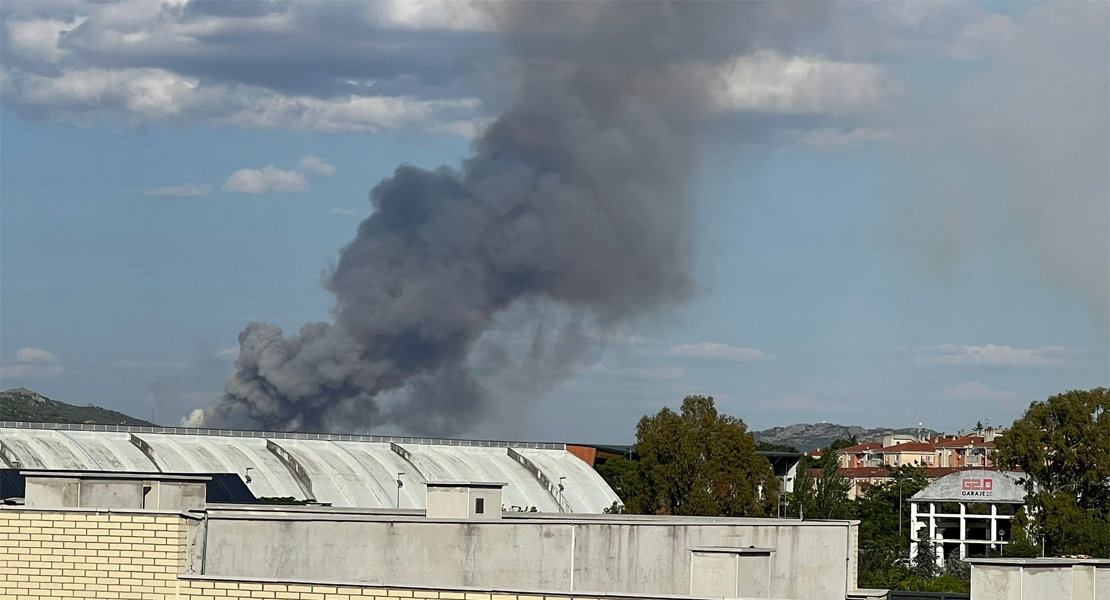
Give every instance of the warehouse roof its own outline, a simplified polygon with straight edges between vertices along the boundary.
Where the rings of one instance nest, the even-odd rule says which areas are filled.
[[[548,512],[600,513],[619,498],[588,464],[568,452],[563,444],[373,436],[88,425],[65,425],[0,422],[0,467],[31,469],[185,473],[236,473],[248,481],[247,486],[256,497],[309,499],[339,507],[384,508],[424,508],[426,481],[506,481],[504,508]],[[555,484],[563,477],[561,493]],[[398,472],[403,485],[398,488]]]

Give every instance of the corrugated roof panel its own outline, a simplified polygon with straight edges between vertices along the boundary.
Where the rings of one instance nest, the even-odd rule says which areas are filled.
[[[517,451],[536,465],[552,483],[558,485],[560,477],[566,477],[562,494],[569,505],[572,512],[587,513],[599,513],[620,500],[608,485],[593,468],[577,457],[566,451],[554,450],[522,449]]]
[[[504,506],[535,507],[542,512],[559,512],[555,498],[530,470],[509,457],[506,443],[461,442],[450,445],[401,439],[402,454],[392,451],[390,443],[379,438],[344,441],[275,435],[271,441],[305,470],[316,500],[342,507],[393,508],[397,503],[396,472],[405,472],[400,504],[404,509],[425,507],[425,479],[444,481],[502,481],[508,484],[504,491]],[[110,432],[67,427],[64,431],[20,426],[0,428],[0,443],[27,468],[78,470],[114,470],[132,472],[219,473],[250,474],[249,488],[256,497],[291,497],[302,500],[307,496],[288,466],[267,448],[267,434],[255,431],[249,435],[203,435],[160,429],[154,431],[120,427]],[[566,450],[516,449],[553,481],[566,475],[564,498],[576,512],[600,512],[617,498],[590,467]],[[130,440],[133,435],[146,447],[153,461]]]

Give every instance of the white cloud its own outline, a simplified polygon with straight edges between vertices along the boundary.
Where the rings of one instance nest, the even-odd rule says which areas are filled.
[[[180,426],[185,427],[204,427],[205,414],[203,409],[198,408],[191,411],[188,415],[181,418]]]
[[[224,348],[219,350],[214,353],[213,357],[221,360],[236,361],[239,355],[239,346],[231,346],[233,347]]]
[[[114,120],[128,126],[140,126],[162,123],[175,124],[196,123],[262,130],[292,130],[298,132],[369,132],[413,126],[434,131],[462,134],[471,130],[470,126],[456,125],[447,113],[472,112],[482,104],[476,99],[422,100],[404,96],[364,96],[352,95],[323,98],[286,95],[263,87],[241,84],[202,84],[200,79],[157,68],[128,68],[113,70],[97,68],[73,68],[51,77],[9,69],[2,69],[3,86],[0,90],[4,101],[44,115],[46,120],[86,127],[100,119]]]
[[[301,171],[311,175],[316,175],[328,177],[334,176],[337,171],[336,167],[325,162],[322,158],[315,156],[307,156],[299,160],[298,167]]]
[[[129,369],[181,369],[186,368],[187,364],[166,361],[154,360],[128,359],[115,361],[112,365],[114,368]]]
[[[980,346],[946,344],[937,346],[917,348],[916,364],[966,366],[1048,367],[1062,365],[1069,350],[1063,347],[1045,347],[1033,349],[1016,348],[991,344]]]
[[[301,174],[295,171],[285,171],[272,166],[267,166],[260,170],[252,169],[240,169],[234,172],[222,186],[223,191],[240,193],[261,194],[270,192],[285,193],[297,193],[305,190],[308,186],[306,178]]]
[[[358,218],[362,218],[362,215],[358,211],[354,209],[332,208],[327,211],[327,215],[334,215],[349,216]]]
[[[16,362],[0,367],[0,377],[19,378],[42,378],[60,375],[64,372],[64,368],[58,356],[53,353],[43,349],[26,347],[17,351],[15,357]]]
[[[388,0],[371,5],[379,23],[388,28],[421,30],[480,31],[494,30],[495,25],[488,13],[475,4],[450,0]]]
[[[875,143],[888,141],[893,138],[893,134],[890,130],[862,127],[848,130],[833,128],[816,129],[803,132],[795,132],[800,145],[817,150],[835,150],[854,147],[867,143]]]
[[[1013,400],[1018,398],[1018,394],[1013,392],[999,389],[991,388],[979,382],[965,382],[947,388],[942,392],[942,397],[947,400],[967,401],[986,400],[1004,401],[1005,400]]]
[[[837,115],[861,112],[877,105],[883,97],[885,85],[883,71],[879,66],[863,63],[835,62],[827,59],[796,56],[790,57],[771,51],[761,51],[753,54],[739,57],[714,69],[709,76],[711,97],[719,110],[788,113],[825,113]]]
[[[162,196],[185,197],[192,197],[207,196],[211,194],[211,186],[206,184],[196,184],[192,182],[177,186],[167,186],[142,190],[143,196]]]
[[[680,358],[722,360],[743,362],[771,360],[773,357],[757,349],[737,347],[721,343],[702,342],[695,344],[684,344],[675,346],[669,349],[666,356]]]
[[[86,19],[81,16],[68,21],[52,19],[33,19],[25,21],[14,21],[7,23],[8,39],[13,51],[24,57],[49,63],[56,63],[70,52],[59,47],[59,42],[63,34],[80,26]]]
[[[43,349],[29,347],[25,347],[17,351],[15,356],[17,362],[24,363],[43,363],[52,364],[60,362],[59,358],[53,353]]]

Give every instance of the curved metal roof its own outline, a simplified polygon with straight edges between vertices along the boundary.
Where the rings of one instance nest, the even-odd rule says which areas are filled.
[[[544,512],[600,513],[619,499],[594,469],[558,444],[546,444],[347,435],[307,434],[88,425],[64,425],[0,422],[0,463],[9,468],[184,473],[236,473],[250,476],[249,489],[258,497],[310,498],[339,507],[384,508],[425,508],[425,481],[507,481],[503,494],[505,507]],[[399,472],[403,483],[399,496],[396,481]]]

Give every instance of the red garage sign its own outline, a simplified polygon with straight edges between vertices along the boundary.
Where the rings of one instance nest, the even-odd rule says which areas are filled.
[[[962,480],[962,496],[969,497],[988,497],[993,496],[994,482],[993,478],[966,478]]]

